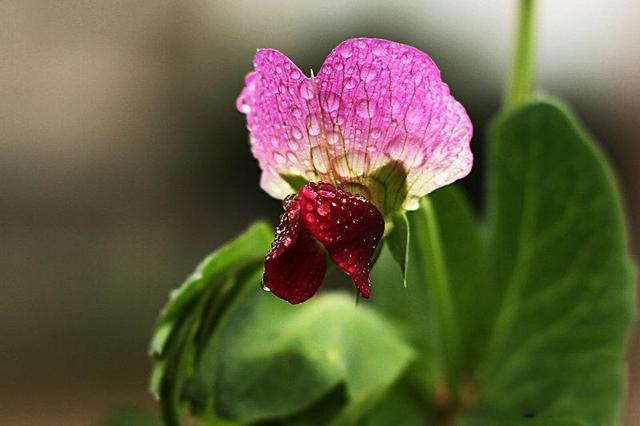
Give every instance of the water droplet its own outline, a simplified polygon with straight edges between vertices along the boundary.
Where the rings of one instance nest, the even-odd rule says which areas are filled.
[[[332,185],[326,184],[321,184],[319,185],[318,194],[321,196],[327,198],[334,198],[336,195],[335,189]]]
[[[302,116],[302,111],[299,109],[301,108],[293,107],[291,109],[291,114],[296,117],[299,118],[303,117]]]
[[[314,223],[316,220],[316,216],[311,213],[307,213],[305,216],[306,221],[312,223]]]
[[[325,147],[316,146],[311,149],[311,154],[312,158],[313,166],[318,173],[327,173],[329,169],[329,161]]]
[[[307,118],[307,126],[309,135],[314,136],[316,136],[320,134],[321,130],[321,125],[318,116],[314,115],[309,115]]]
[[[316,209],[318,215],[323,216],[323,217],[328,215],[330,212],[330,206],[327,204],[323,203],[319,203]]]
[[[261,287],[264,291],[268,292],[272,292],[271,291],[264,283],[265,282],[261,282]]]
[[[371,103],[367,100],[363,100],[358,103],[358,104],[356,108],[356,111],[359,116],[363,118],[372,118],[375,114],[375,109]]]
[[[378,45],[374,47],[372,52],[373,52],[374,55],[380,57],[385,56],[387,53],[386,49],[382,46]]]
[[[237,99],[237,103],[236,105],[239,110],[243,113],[248,114],[251,110],[251,108],[247,101],[246,96],[242,96]]]
[[[419,207],[419,198],[413,197],[408,197],[403,204],[403,207],[407,210],[414,211],[412,210],[417,210]]]
[[[278,152],[275,152],[273,156],[276,162],[282,164],[286,163],[286,160],[284,156]]]
[[[330,92],[324,96],[323,108],[328,112],[332,112],[336,110],[340,107],[340,103],[341,101],[340,96],[334,93]]]
[[[291,133],[294,138],[299,140],[301,139],[303,135],[301,131],[296,127],[292,127],[291,129]]]
[[[352,77],[350,77],[346,79],[344,84],[346,89],[353,89],[356,85],[356,80]]]
[[[346,59],[346,58],[350,58],[353,54],[353,52],[351,46],[344,46],[340,51],[341,56]]]
[[[294,69],[295,70],[291,70],[290,75],[289,73],[291,79],[296,80],[300,79],[301,75],[301,74],[298,70]]]
[[[377,71],[373,70],[369,68],[363,68],[360,75],[362,80],[364,80],[365,83],[369,83],[375,79],[377,75]]]
[[[329,145],[333,145],[337,144],[341,137],[341,134],[338,132],[330,132],[326,134],[326,138],[327,142]]]
[[[314,95],[314,89],[313,84],[311,81],[307,80],[300,85],[300,96],[304,99],[308,100],[313,99]]]
[[[327,64],[322,67],[322,72],[327,75],[331,74],[333,70],[333,67],[331,65]]]
[[[375,128],[370,131],[370,136],[374,139],[378,139],[381,135],[382,132],[381,131],[379,128]]]

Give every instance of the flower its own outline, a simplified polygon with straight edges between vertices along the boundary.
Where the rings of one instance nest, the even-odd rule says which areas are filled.
[[[356,38],[343,42],[330,53],[316,76],[306,77],[299,68],[280,52],[270,49],[258,50],[254,60],[255,70],[247,75],[244,88],[237,102],[238,109],[246,115],[252,151],[262,169],[261,186],[270,195],[287,201],[273,246],[265,261],[264,286],[291,303],[302,302],[313,295],[322,281],[325,271],[324,248],[338,266],[350,274],[363,296],[368,298],[370,289],[368,275],[372,257],[384,231],[384,217],[401,209],[409,210],[417,208],[419,199],[430,192],[465,176],[471,171],[473,159],[469,144],[472,134],[472,126],[463,106],[450,95],[448,86],[442,82],[438,68],[428,55],[412,47],[381,39]]]

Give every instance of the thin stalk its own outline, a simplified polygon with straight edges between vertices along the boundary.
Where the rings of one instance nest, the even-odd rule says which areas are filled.
[[[535,0],[519,0],[517,31],[512,62],[506,95],[505,104],[505,109],[512,109],[527,101],[532,96],[533,86],[534,64],[534,54]]]
[[[425,256],[422,262],[418,262],[420,276],[427,286],[434,321],[438,369],[446,385],[452,404],[457,404],[459,397],[458,383],[460,352],[461,347],[459,329],[457,318],[451,292],[451,286],[446,266],[440,231],[435,211],[429,198],[425,196],[421,202],[421,208],[415,213],[416,223],[416,231],[412,236],[423,250]]]

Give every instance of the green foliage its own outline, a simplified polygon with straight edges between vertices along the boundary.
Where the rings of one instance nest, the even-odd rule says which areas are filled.
[[[298,193],[305,185],[309,183],[307,179],[299,175],[287,174],[281,174],[280,177],[288,183],[290,187],[294,190],[295,193]]]
[[[400,267],[404,288],[407,284],[406,276],[409,262],[410,244],[410,231],[408,219],[406,213],[402,211],[394,213],[391,217],[391,232],[386,236],[385,240],[394,259]]]
[[[223,424],[222,417],[243,424],[284,425],[362,424],[372,426],[385,424],[536,425],[586,425],[615,423],[623,388],[625,342],[633,312],[633,267],[627,251],[622,211],[615,183],[603,157],[566,109],[550,101],[536,101],[503,115],[494,123],[490,135],[486,218],[478,221],[463,194],[453,185],[430,194],[417,212],[391,217],[394,227],[373,271],[373,302],[356,306],[349,297],[338,294],[319,295],[302,305],[293,306],[257,290],[262,260],[272,236],[270,228],[259,224],[206,260],[178,291],[162,314],[152,344],[155,368],[152,389],[161,396],[166,423],[177,424],[181,407],[213,424]],[[410,285],[402,288],[403,271]]]
[[[364,182],[369,192],[365,194],[375,204],[385,217],[392,215],[402,209],[402,205],[408,193],[407,180],[407,172],[403,164],[398,161],[392,161],[373,171],[370,175],[366,177]]]
[[[169,302],[160,315],[151,344],[150,353],[153,359],[153,368],[150,387],[152,392],[160,398],[163,418],[167,425],[179,425],[180,410],[185,392],[196,393],[196,383],[193,377],[194,371],[208,367],[215,362],[215,356],[202,356],[203,351],[214,342],[225,319],[238,303],[245,297],[248,288],[257,287],[262,269],[262,261],[272,239],[272,231],[268,225],[258,222],[232,242],[207,257],[177,290],[173,292]],[[192,409],[201,414],[212,405],[208,394],[201,392],[192,397]]]
[[[482,391],[477,408],[477,412],[492,412],[506,418],[528,412],[538,418],[576,419],[597,424],[610,424],[614,422],[624,386],[624,348],[633,310],[633,269],[626,245],[625,230],[618,192],[610,171],[602,156],[565,108],[551,102],[538,102],[519,109],[497,121],[492,129],[488,173],[488,220],[489,254],[492,277],[486,316],[496,318],[477,375]]]
[[[325,420],[317,424],[352,424],[368,406],[376,401],[396,380],[409,362],[412,351],[376,313],[367,307],[355,305],[351,297],[335,293],[316,297],[310,302],[294,307],[281,300],[261,294],[255,295],[253,303],[249,303],[234,316],[224,334],[219,355],[220,360],[215,389],[219,412],[223,416],[247,422],[285,417],[305,409],[337,387],[344,386],[346,401],[330,422]]]

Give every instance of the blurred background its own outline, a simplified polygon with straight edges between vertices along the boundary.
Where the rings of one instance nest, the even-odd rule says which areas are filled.
[[[342,40],[356,36],[375,36],[411,44],[432,55],[457,98],[466,106],[477,131],[472,145],[480,161],[464,184],[478,204],[481,190],[484,129],[499,107],[510,55],[515,9],[514,0],[328,1],[92,1],[0,0],[0,375],[0,423],[10,425],[93,425],[113,407],[139,407],[154,414],[156,404],[147,392],[147,342],[157,313],[167,299],[168,291],[177,286],[203,256],[260,216],[275,220],[282,207],[258,188],[259,169],[250,154],[244,118],[233,106],[257,47],[274,47],[289,55],[302,69],[318,69],[327,53]],[[541,0],[539,5],[538,86],[569,101],[612,159],[623,187],[636,255],[640,238],[640,5],[637,0]],[[640,418],[640,346],[637,332],[634,339],[627,420]]]

